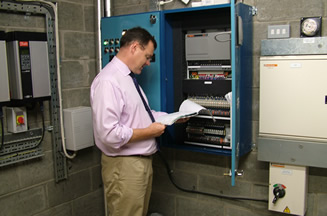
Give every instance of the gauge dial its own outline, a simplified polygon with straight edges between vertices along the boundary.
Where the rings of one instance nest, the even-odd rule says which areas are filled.
[[[301,36],[308,36],[306,37],[318,36],[319,32],[320,33],[321,20],[322,19],[313,17],[314,18],[303,18],[301,21]]]

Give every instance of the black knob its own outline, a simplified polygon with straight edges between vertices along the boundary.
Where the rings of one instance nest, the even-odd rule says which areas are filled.
[[[276,187],[273,189],[274,198],[272,202],[274,203],[272,204],[275,204],[279,198],[283,198],[285,195],[285,190],[284,188]]]

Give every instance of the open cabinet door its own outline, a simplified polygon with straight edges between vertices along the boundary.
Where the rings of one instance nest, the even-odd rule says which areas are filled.
[[[154,57],[150,65],[144,68],[141,75],[137,77],[139,84],[141,85],[147,96],[151,109],[159,111],[162,110],[161,101],[161,86],[160,63],[160,48],[161,50],[160,41],[160,12],[151,12],[136,14],[125,15],[108,17],[102,18],[101,23],[101,38],[102,42],[101,49],[102,68],[113,58],[118,51],[120,46],[120,39],[122,35],[123,31],[127,30],[134,27],[139,26],[145,29],[151,33],[154,37],[158,45],[154,53]]]

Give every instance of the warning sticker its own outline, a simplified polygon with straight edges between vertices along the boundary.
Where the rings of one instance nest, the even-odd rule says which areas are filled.
[[[285,168],[285,165],[279,164],[275,164],[271,163],[271,166],[275,167],[284,168]]]
[[[277,64],[264,64],[264,67],[277,67],[279,65]]]
[[[285,213],[291,213],[289,208],[288,207],[287,205],[283,211]]]

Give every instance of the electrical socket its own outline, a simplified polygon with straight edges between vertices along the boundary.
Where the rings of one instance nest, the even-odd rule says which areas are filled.
[[[290,25],[268,25],[268,39],[281,38],[289,38],[290,36]]]

